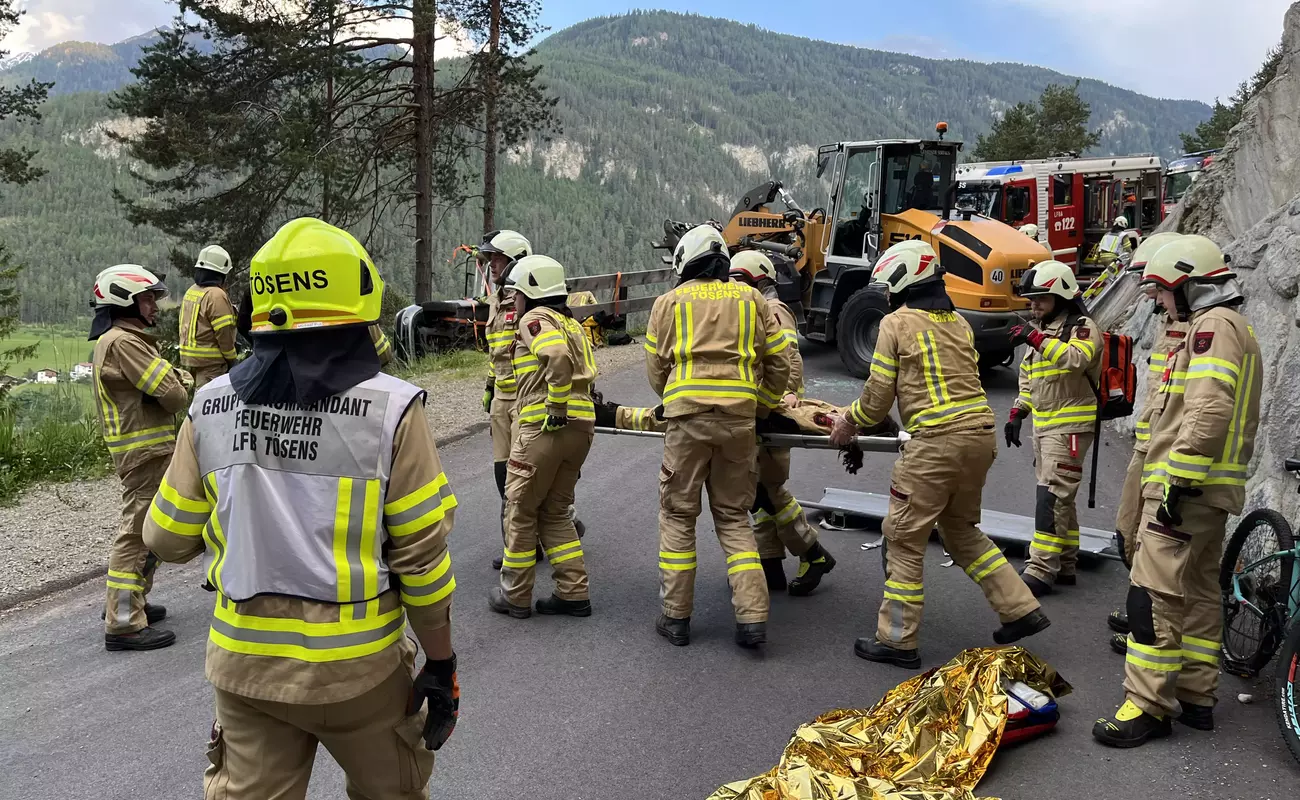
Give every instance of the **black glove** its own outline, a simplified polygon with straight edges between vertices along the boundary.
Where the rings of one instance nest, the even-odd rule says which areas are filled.
[[[1008,447],[1014,446],[1018,448],[1022,446],[1021,437],[1021,431],[1024,420],[1020,408],[1012,408],[1009,420],[1004,427],[1004,436]]]
[[[617,413],[620,406],[615,403],[603,403],[597,402],[595,405],[596,426],[604,428],[616,428],[617,418]]]
[[[428,714],[422,735],[427,749],[437,751],[450,737],[457,723],[460,694],[456,671],[457,660],[454,653],[449,660],[427,660],[423,669],[415,678],[406,712],[408,716],[417,713],[427,700],[428,704]]]
[[[556,431],[566,426],[569,418],[552,415],[549,414],[542,427],[542,432],[551,432]]]
[[[1170,484],[1165,487],[1164,494],[1156,514],[1158,521],[1166,525],[1179,526],[1183,523],[1182,515],[1178,512],[1178,507],[1182,499],[1198,497],[1203,494],[1202,490],[1191,487],[1184,487]]]
[[[661,422],[665,420],[665,415],[664,417],[665,410],[663,405],[658,405],[653,409],[654,416],[656,420]]]

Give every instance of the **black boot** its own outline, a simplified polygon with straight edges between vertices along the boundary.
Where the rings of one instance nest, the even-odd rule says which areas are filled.
[[[1077,575],[1073,574],[1068,575],[1058,574],[1054,581],[1055,585],[1062,586],[1073,586],[1077,585]]]
[[[492,564],[492,568],[497,571],[501,570],[503,563],[503,556],[498,556],[493,559]]]
[[[656,623],[656,630],[658,634],[666,638],[673,646],[687,646],[690,641],[690,618],[673,618],[662,614]]]
[[[1094,724],[1093,737],[1105,745],[1121,748],[1131,748],[1140,746],[1150,739],[1169,736],[1171,732],[1171,724],[1168,718],[1157,717],[1144,712],[1130,701],[1126,701],[1116,713],[1113,719],[1101,718]]]
[[[801,557],[798,571],[795,579],[790,582],[788,591],[791,596],[806,596],[811,594],[819,585],[823,577],[835,568],[836,560],[818,543],[814,543],[810,549]]]
[[[787,589],[787,580],[783,568],[783,557],[778,557],[774,558],[765,558],[761,559],[761,563],[766,580],[767,587],[769,591],[779,591]]]
[[[566,600],[553,594],[551,597],[538,600],[535,604],[535,609],[539,614],[548,615],[567,615],[577,617],[588,617],[592,614],[590,599],[576,600]]]
[[[1023,581],[1029,588],[1036,599],[1052,593],[1052,589],[1051,585],[1025,572],[1021,572],[1021,577]]]
[[[748,623],[741,623],[736,624],[735,643],[743,648],[752,649],[766,643],[766,622]]]
[[[105,634],[105,648],[109,651],[143,651],[159,649],[172,645],[175,641],[175,636],[174,632],[146,627],[138,631],[127,634]]]
[[[146,620],[149,625],[155,624],[165,619],[167,614],[167,608],[162,605],[146,604],[145,608]],[[101,609],[101,621],[106,619],[105,612]]]
[[[492,611],[510,616],[517,619],[525,619],[531,616],[531,609],[527,606],[519,607],[509,603],[500,587],[495,587],[489,591],[489,606]]]
[[[1125,610],[1115,610],[1110,613],[1107,619],[1107,625],[1113,631],[1120,634],[1127,634],[1131,632],[1128,616]]]
[[[585,536],[585,524],[579,519],[575,518],[573,521],[575,527],[576,535],[580,541]]]
[[[1050,626],[1050,621],[1040,609],[1036,609],[1018,619],[1002,625],[993,635],[994,640],[997,644],[1006,645],[1035,634],[1044,630]]]
[[[875,639],[861,638],[855,642],[854,651],[858,657],[874,662],[889,664],[909,669],[917,669],[922,665],[918,650],[914,649],[907,650],[896,648],[882,643]]]
[[[1127,650],[1128,634],[1112,633],[1109,640],[1110,649],[1117,654],[1123,656],[1127,656]]]
[[[1214,729],[1213,706],[1207,706],[1194,704],[1184,701],[1179,701],[1182,709],[1181,714],[1177,717],[1177,721],[1185,726],[1204,731],[1210,731]]]

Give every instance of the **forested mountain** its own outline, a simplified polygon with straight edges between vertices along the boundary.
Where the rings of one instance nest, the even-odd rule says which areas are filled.
[[[499,178],[498,224],[523,230],[539,248],[584,273],[648,268],[656,262],[644,243],[659,235],[664,217],[697,220],[726,215],[743,192],[771,176],[786,181],[807,208],[826,203],[813,179],[815,147],[836,140],[931,135],[936,120],[948,121],[951,138],[973,142],[1006,106],[1035,99],[1047,83],[1073,83],[1074,79],[1032,66],[933,60],[812,41],[721,20],[656,11],[591,20],[550,36],[537,50],[564,130],[550,141],[536,141],[504,158]],[[40,147],[38,163],[51,173],[34,185],[0,194],[0,236],[29,267],[22,281],[24,320],[57,321],[84,312],[87,285],[99,268],[122,261],[161,264],[169,245],[159,234],[125,224],[109,193],[113,186],[130,187],[126,163],[104,132],[130,123],[110,116],[102,93],[65,94],[70,90],[111,90],[126,81],[145,36],[111,47],[61,45],[0,74],[3,81],[35,77],[59,81],[42,125],[0,125],[0,139]],[[1192,130],[1211,113],[1203,103],[1155,99],[1086,79],[1079,92],[1093,108],[1092,126],[1103,131],[1099,152],[1176,154],[1179,132]],[[443,215],[434,254],[450,254],[457,242],[477,240],[479,210],[473,205]],[[410,291],[410,247],[388,242],[377,256],[396,288]],[[443,294],[460,293],[463,276],[445,267],[434,283]],[[62,58],[83,48],[97,48],[103,58]]]

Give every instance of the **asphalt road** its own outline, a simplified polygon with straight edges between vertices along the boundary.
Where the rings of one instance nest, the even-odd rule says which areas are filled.
[[[770,770],[795,726],[835,707],[867,707],[911,672],[858,660],[851,652],[855,637],[871,634],[882,587],[879,550],[858,549],[876,534],[825,532],[822,539],[840,563],[812,598],[773,597],[768,647],[757,656],[731,644],[733,624],[723,562],[707,518],[700,519],[700,566],[691,647],[674,649],[652,631],[657,612],[656,536],[658,443],[599,437],[585,470],[579,496],[595,614],[587,619],[535,617],[522,622],[488,612],[484,596],[497,577],[487,563],[500,547],[489,441],[485,432],[441,452],[460,503],[452,544],[458,583],[453,624],[463,695],[460,726],[439,757],[430,791],[434,798],[595,800],[703,798],[721,784]],[[106,653],[102,647],[98,583],[62,593],[0,619],[0,800],[96,798],[167,799],[199,796],[212,704],[201,663],[212,596],[201,591],[195,567],[161,569],[153,599],[168,606],[178,645],[153,653]],[[1118,564],[1106,563],[1045,602],[1054,626],[1026,643],[1074,685],[1056,734],[999,754],[977,793],[1008,798],[1294,798],[1300,774],[1281,743],[1264,687],[1224,676],[1216,731],[1207,734],[1176,726],[1174,738],[1134,751],[1109,751],[1090,740],[1091,723],[1121,701],[1122,659],[1107,650],[1104,617],[1124,596],[1126,575]],[[927,607],[921,639],[925,668],[941,664],[964,648],[988,645],[997,619],[959,568],[943,568],[940,550],[933,544],[927,564]],[[892,458],[869,454],[866,469],[850,478],[830,452],[796,451],[794,487],[800,497],[817,500],[826,486],[883,491]],[[1032,455],[1027,449],[1001,454],[988,480],[987,507],[1032,515]],[[809,395],[845,403],[859,391],[830,351],[807,351]],[[1099,509],[1082,511],[1083,524],[1109,529],[1128,448],[1119,442],[1103,448]],[[638,370],[600,380],[607,398],[636,405],[653,399]],[[342,774],[322,750],[310,797],[342,798]],[[987,383],[1000,416],[1015,392],[1013,372],[1001,369]],[[1238,703],[1238,692],[1254,692],[1254,705]],[[548,575],[541,575],[538,596],[552,588]]]

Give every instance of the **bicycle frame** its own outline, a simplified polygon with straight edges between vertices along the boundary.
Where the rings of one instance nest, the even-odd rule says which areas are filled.
[[[1236,602],[1249,609],[1262,619],[1265,615],[1263,611],[1245,599],[1239,585],[1241,576],[1249,574],[1263,565],[1289,557],[1300,561],[1300,545],[1293,549],[1275,552],[1246,566],[1240,571],[1234,571],[1232,582],[1233,597]],[[1296,618],[1300,609],[1300,569],[1292,568],[1292,584],[1289,588],[1288,601],[1288,619]]]

